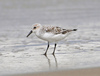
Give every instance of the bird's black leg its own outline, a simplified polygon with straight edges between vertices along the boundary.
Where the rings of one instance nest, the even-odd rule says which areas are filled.
[[[57,46],[56,42],[55,45],[54,50],[52,54],[54,55],[55,54],[56,44]]]
[[[43,56],[44,54],[46,56],[49,46],[49,41],[47,47],[45,54],[44,52]]]

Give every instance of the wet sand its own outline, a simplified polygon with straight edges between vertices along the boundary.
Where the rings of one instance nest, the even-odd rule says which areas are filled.
[[[26,74],[14,75],[11,76],[99,76],[100,74],[100,68],[86,68],[88,69],[84,69],[70,70],[57,71],[51,72],[47,72],[35,73],[31,74],[33,73],[29,74]]]

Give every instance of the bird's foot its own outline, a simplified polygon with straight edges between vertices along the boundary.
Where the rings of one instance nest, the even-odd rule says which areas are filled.
[[[52,54],[53,55],[55,55],[54,51]]]
[[[46,56],[47,56],[47,53],[42,54]]]

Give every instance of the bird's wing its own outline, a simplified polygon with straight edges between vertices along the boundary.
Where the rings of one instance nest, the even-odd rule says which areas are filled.
[[[66,29],[63,29],[60,27],[48,26],[49,27],[44,27],[43,30],[48,33],[59,34],[65,34],[74,30],[67,29],[69,30]]]

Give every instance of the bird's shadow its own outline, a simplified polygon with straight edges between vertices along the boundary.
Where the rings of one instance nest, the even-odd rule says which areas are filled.
[[[52,61],[49,57],[48,55],[44,55],[48,62],[49,68],[50,70],[52,67],[52,63],[51,65],[52,62],[50,61]],[[58,64],[57,59],[55,55],[52,55],[54,59],[55,70],[56,69],[58,69]]]

